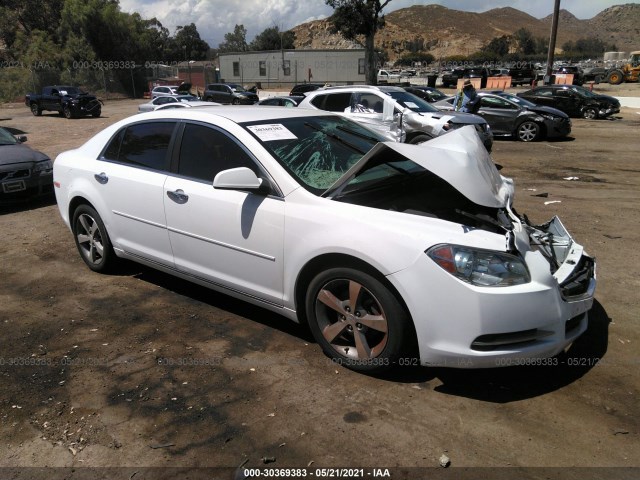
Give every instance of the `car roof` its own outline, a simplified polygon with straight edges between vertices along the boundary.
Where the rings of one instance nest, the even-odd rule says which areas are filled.
[[[362,85],[343,85],[337,86],[326,87],[312,92],[308,95],[315,94],[321,92],[336,90],[347,90],[358,91],[362,90],[366,91],[375,90],[385,92],[402,92],[406,91],[403,88],[394,86],[384,86]]]
[[[330,112],[307,109],[294,109],[287,107],[278,107],[268,108],[252,106],[220,106],[212,105],[211,107],[185,108],[162,110],[135,115],[135,120],[144,119],[173,119],[198,120],[207,122],[222,117],[237,123],[257,121],[269,121],[282,118],[317,117],[336,116]]]

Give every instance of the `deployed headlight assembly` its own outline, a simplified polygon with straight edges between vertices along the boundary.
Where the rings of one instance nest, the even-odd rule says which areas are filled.
[[[475,249],[465,246],[443,244],[435,246],[426,251],[427,255],[446,271],[462,280],[477,286],[494,286],[498,287],[524,284],[530,282],[530,276],[524,263],[517,257],[506,253]]]

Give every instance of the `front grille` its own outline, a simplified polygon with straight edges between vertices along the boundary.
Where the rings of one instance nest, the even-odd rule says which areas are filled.
[[[560,285],[561,293],[564,298],[569,298],[578,296],[587,293],[591,280],[595,274],[595,262],[593,258],[583,255],[578,264],[570,276]]]
[[[0,181],[19,179],[26,178],[30,176],[30,169],[18,169],[20,170],[8,171],[0,172]]]

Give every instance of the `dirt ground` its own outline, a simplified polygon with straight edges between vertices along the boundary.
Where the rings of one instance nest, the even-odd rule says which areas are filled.
[[[516,208],[540,223],[558,214],[574,237],[597,257],[599,283],[587,333],[559,358],[558,366],[471,370],[403,368],[378,377],[355,373],[330,363],[304,329],[272,313],[132,263],[116,276],[92,273],[81,260],[52,200],[0,209],[0,467],[129,467],[115,477],[131,478],[143,467],[190,467],[309,468],[308,477],[319,467],[390,468],[395,478],[434,478],[435,474],[465,472],[458,467],[493,467],[474,478],[487,478],[504,473],[522,478],[552,478],[533,467],[561,467],[557,478],[589,478],[571,467],[636,467],[630,471],[617,469],[606,475],[612,479],[624,472],[640,475],[640,323],[639,312],[640,217],[640,110],[626,108],[611,120],[574,120],[570,139],[526,144],[510,140],[495,141],[493,158],[516,183]],[[136,112],[139,101],[107,102],[101,118],[66,120],[53,113],[34,118],[23,104],[0,106],[0,124],[26,132],[29,145],[52,156],[79,145],[103,127]],[[640,96],[640,84],[600,88],[622,96]],[[2,472],[24,479],[24,470],[3,468]],[[439,467],[442,454],[449,456],[451,469]]]

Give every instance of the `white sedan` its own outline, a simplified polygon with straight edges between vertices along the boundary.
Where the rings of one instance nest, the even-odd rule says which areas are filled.
[[[189,94],[187,95],[165,96],[160,96],[154,98],[148,102],[140,104],[138,107],[138,112],[140,113],[149,112],[154,110],[165,105],[183,103],[191,102],[195,101],[199,101],[198,97]]]
[[[167,110],[136,115],[106,128],[78,149],[62,153],[54,163],[54,183],[60,214],[72,233],[81,256],[90,269],[100,272],[113,268],[121,258],[133,260],[273,310],[293,320],[307,323],[324,352],[338,363],[363,372],[413,364],[459,367],[490,367],[542,361],[559,353],[585,331],[595,288],[595,263],[556,218],[536,227],[513,209],[513,183],[498,172],[473,127],[465,127],[419,146],[382,141],[382,137],[352,121],[329,113],[301,109],[222,106]]]

